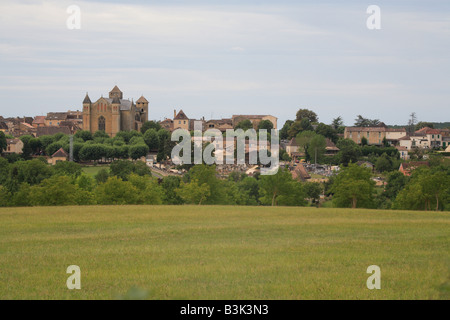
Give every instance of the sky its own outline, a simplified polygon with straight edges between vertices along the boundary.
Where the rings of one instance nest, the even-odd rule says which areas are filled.
[[[381,0],[361,1],[256,1],[212,0],[172,1],[47,1],[1,0],[0,5],[0,116],[35,116],[57,111],[80,110],[87,91],[92,101],[104,96],[116,85],[124,92],[124,98],[137,100],[143,94],[149,101],[149,118],[154,121],[173,117],[173,110],[183,109],[189,118],[217,119],[230,117],[234,114],[269,114],[277,117],[280,129],[286,120],[295,118],[297,109],[306,108],[318,113],[319,121],[329,123],[340,115],[346,125],[352,125],[357,115],[391,124],[406,124],[411,113],[415,112],[419,121],[450,122],[450,1]],[[370,30],[367,26],[369,5],[379,5],[381,29]],[[71,16],[66,9],[73,4],[80,8],[80,29],[68,29],[67,21]]]

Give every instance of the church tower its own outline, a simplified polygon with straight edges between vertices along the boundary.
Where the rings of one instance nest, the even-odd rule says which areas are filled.
[[[121,129],[120,107],[120,101],[118,96],[114,96],[111,105],[111,132],[109,133],[111,137],[114,137]],[[110,91],[110,97],[111,95],[112,91],[111,93]]]
[[[91,109],[92,103],[88,95],[88,93],[86,93],[86,96],[83,102],[83,129],[89,131],[91,131],[91,124],[90,120],[91,114]]]
[[[116,84],[116,86],[109,92],[109,97],[110,99],[114,99],[116,96],[117,98],[122,100],[123,98],[123,94],[120,89],[119,89]]]
[[[143,123],[148,121],[148,105],[149,103],[147,99],[143,96],[141,96],[136,102],[136,108],[140,115],[140,122]]]

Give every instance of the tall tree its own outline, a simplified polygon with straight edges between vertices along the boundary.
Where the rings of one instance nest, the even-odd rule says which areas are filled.
[[[7,149],[7,142],[6,137],[3,131],[0,131],[0,154]]]
[[[333,195],[333,204],[339,207],[349,207],[353,208],[362,207],[370,207],[373,200],[373,193],[375,182],[371,180],[371,173],[369,169],[354,164],[350,164],[341,171],[335,179],[331,188]]]
[[[407,128],[408,128],[408,133],[410,134],[414,133],[416,124],[417,122],[417,117],[415,112],[412,112],[409,117]]]
[[[291,126],[291,125],[295,122],[291,120],[287,120],[283,126],[279,133],[280,137],[280,139],[285,140],[289,139],[289,133],[288,133]]]
[[[307,119],[311,122],[309,123],[317,123],[318,121],[318,117],[316,113],[308,109],[299,109],[296,114],[296,121],[301,121],[301,120],[306,118]]]

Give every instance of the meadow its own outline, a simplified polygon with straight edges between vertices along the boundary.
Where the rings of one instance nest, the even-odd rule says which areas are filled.
[[[80,206],[64,207],[0,208],[0,299],[125,299],[131,291],[149,299],[434,299],[449,299],[450,233],[450,214],[443,212],[395,211],[298,207],[178,206]],[[367,269],[371,264],[381,267],[381,290],[370,290],[366,287]],[[78,265],[81,270],[81,290],[69,290],[66,285],[68,265]]]

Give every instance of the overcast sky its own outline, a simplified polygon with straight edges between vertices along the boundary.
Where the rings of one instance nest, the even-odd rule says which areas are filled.
[[[86,91],[93,102],[117,85],[124,93],[124,98],[137,99],[143,94],[149,101],[150,119],[160,120],[173,116],[173,110],[182,108],[189,118],[213,118],[230,117],[234,114],[270,114],[279,118],[279,128],[288,119],[293,119],[298,108],[307,108],[316,112],[321,122],[330,123],[336,116],[342,116],[347,125],[352,125],[357,115],[379,119],[387,124],[405,124],[411,111],[416,113],[420,121],[450,121],[450,1],[412,1],[408,0],[370,1],[213,1],[9,1],[1,0],[0,6],[0,93],[2,100],[0,116],[44,115],[52,111],[81,110]],[[365,24],[369,14],[365,11],[370,4],[381,7],[381,30],[369,30]],[[70,15],[65,11],[71,4],[81,8],[81,30],[69,30],[65,24]]]

